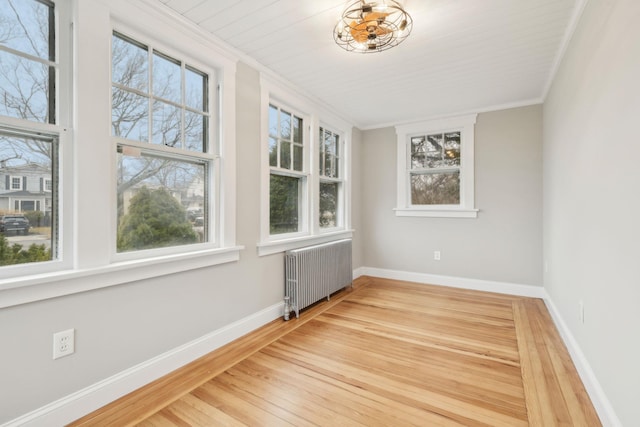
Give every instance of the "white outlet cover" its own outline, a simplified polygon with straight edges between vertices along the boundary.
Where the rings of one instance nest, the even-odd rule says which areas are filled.
[[[75,329],[69,329],[64,331],[58,332],[53,335],[53,360],[75,353]]]

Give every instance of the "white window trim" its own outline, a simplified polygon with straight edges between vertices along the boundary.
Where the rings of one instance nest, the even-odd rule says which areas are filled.
[[[38,124],[21,127],[57,134],[60,140],[60,193],[59,209],[64,212],[58,227],[63,259],[47,262],[10,266],[0,269],[0,308],[8,307],[51,298],[237,261],[244,247],[236,245],[236,220],[235,77],[237,57],[222,48],[203,31],[184,24],[179,15],[146,0],[115,1],[97,8],[93,3],[74,2],[73,15],[83,25],[74,25],[75,32],[73,41],[78,60],[73,93],[70,75],[59,72],[59,111],[60,125]],[[215,69],[220,89],[217,108],[224,111],[218,131],[222,159],[216,159],[216,189],[220,194],[216,220],[219,224],[217,247],[205,248],[195,244],[192,251],[171,254],[154,253],[143,259],[129,260],[115,260],[108,254],[115,238],[115,229],[109,220],[111,212],[92,205],[91,216],[84,209],[88,205],[79,202],[87,189],[115,195],[115,158],[110,141],[111,80],[102,58],[94,61],[96,46],[93,42],[96,37],[110,38],[116,22],[138,30],[130,36],[141,34],[153,39],[158,27],[163,29],[164,39],[191,58],[204,58]],[[59,26],[58,49],[61,64],[71,64],[72,49],[60,49],[60,43],[71,39],[70,24],[60,22]],[[72,2],[56,1],[57,19],[72,16]],[[72,109],[80,118],[73,132],[68,128]],[[98,167],[82,160],[101,158],[112,158]],[[101,229],[94,229],[96,218],[110,225]],[[3,121],[11,125],[20,124],[21,120],[8,117]],[[111,55],[104,48],[108,43],[98,43],[99,53]],[[85,141],[82,146],[75,141]]]
[[[397,142],[397,205],[394,209],[396,216],[419,217],[465,218],[476,218],[479,210],[475,208],[474,163],[474,144],[475,134],[474,130],[477,114],[467,115],[419,122],[396,126]],[[460,201],[460,205],[441,205],[423,206],[411,205],[409,177],[410,170],[409,153],[409,141],[412,136],[441,132],[454,131],[461,130]]]
[[[309,245],[352,237],[351,223],[350,176],[351,135],[352,125],[341,119],[309,99],[300,95],[269,76],[261,74],[261,190],[260,241],[257,245],[258,256],[269,255]],[[299,232],[274,235],[270,235],[269,220],[269,187],[271,168],[269,164],[268,139],[268,112],[270,102],[302,117],[304,121],[305,131],[308,136],[305,147],[304,161],[305,161],[304,171],[307,183],[306,196],[303,201],[303,215]],[[334,228],[321,230],[318,223],[319,185],[317,142],[320,123],[319,116],[323,119],[322,124],[343,136],[343,193],[344,201],[342,225]]]

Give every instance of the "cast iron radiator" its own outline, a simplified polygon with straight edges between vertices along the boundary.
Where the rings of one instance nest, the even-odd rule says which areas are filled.
[[[352,280],[352,239],[345,239],[288,251],[285,254],[285,280],[284,319],[288,320],[291,311],[295,311],[296,317],[300,317],[298,312],[325,297],[329,300],[331,294],[351,284]]]

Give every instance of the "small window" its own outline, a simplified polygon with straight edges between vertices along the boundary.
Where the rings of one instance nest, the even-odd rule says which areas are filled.
[[[128,252],[211,242],[216,238],[211,234],[212,176],[216,156],[210,141],[210,117],[208,89],[209,75],[183,61],[115,32],[112,39],[112,131],[117,153],[117,252]]]
[[[474,205],[474,127],[476,115],[405,125],[396,127],[398,138],[398,204],[396,211],[397,216],[477,217],[477,212]]]
[[[320,126],[318,143],[319,153],[319,227],[322,229],[328,229],[342,226],[343,221],[342,217],[343,207],[343,173],[341,172],[342,162],[342,142],[339,134]]]
[[[10,185],[9,189],[12,190],[22,190],[23,184],[23,177],[17,176],[10,176]]]
[[[45,178],[43,182],[44,186],[43,190],[46,192],[51,192],[53,188],[53,184],[51,179]]]

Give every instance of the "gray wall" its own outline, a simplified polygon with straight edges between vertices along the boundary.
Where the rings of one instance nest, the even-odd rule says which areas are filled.
[[[477,219],[455,218],[426,218],[396,217],[393,210],[396,202],[396,136],[394,128],[363,131],[362,170],[363,192],[362,198],[363,230],[364,265],[377,268],[541,286],[542,280],[541,246],[542,238],[541,220],[542,182],[541,152],[542,148],[542,106],[527,107],[479,114],[475,130],[475,182],[476,206],[480,211]],[[441,261],[433,261],[434,250],[441,250]]]
[[[550,268],[544,279],[545,286],[579,344],[623,425],[639,425],[638,385],[640,381],[640,340],[637,335],[640,325],[640,227],[638,222],[640,181],[640,145],[636,132],[640,116],[640,5],[637,0],[589,1],[544,106],[544,256]],[[584,301],[584,324],[579,319],[579,303]]]
[[[256,243],[259,239],[260,137],[260,97],[258,72],[240,63],[237,70],[237,148],[239,155],[237,174],[237,244],[245,246],[239,262],[177,274],[9,308],[0,310],[0,341],[2,350],[0,368],[0,424],[97,382],[281,301],[283,296],[283,254],[260,257],[256,256]],[[74,355],[53,361],[51,357],[52,333],[75,327],[77,351]]]

